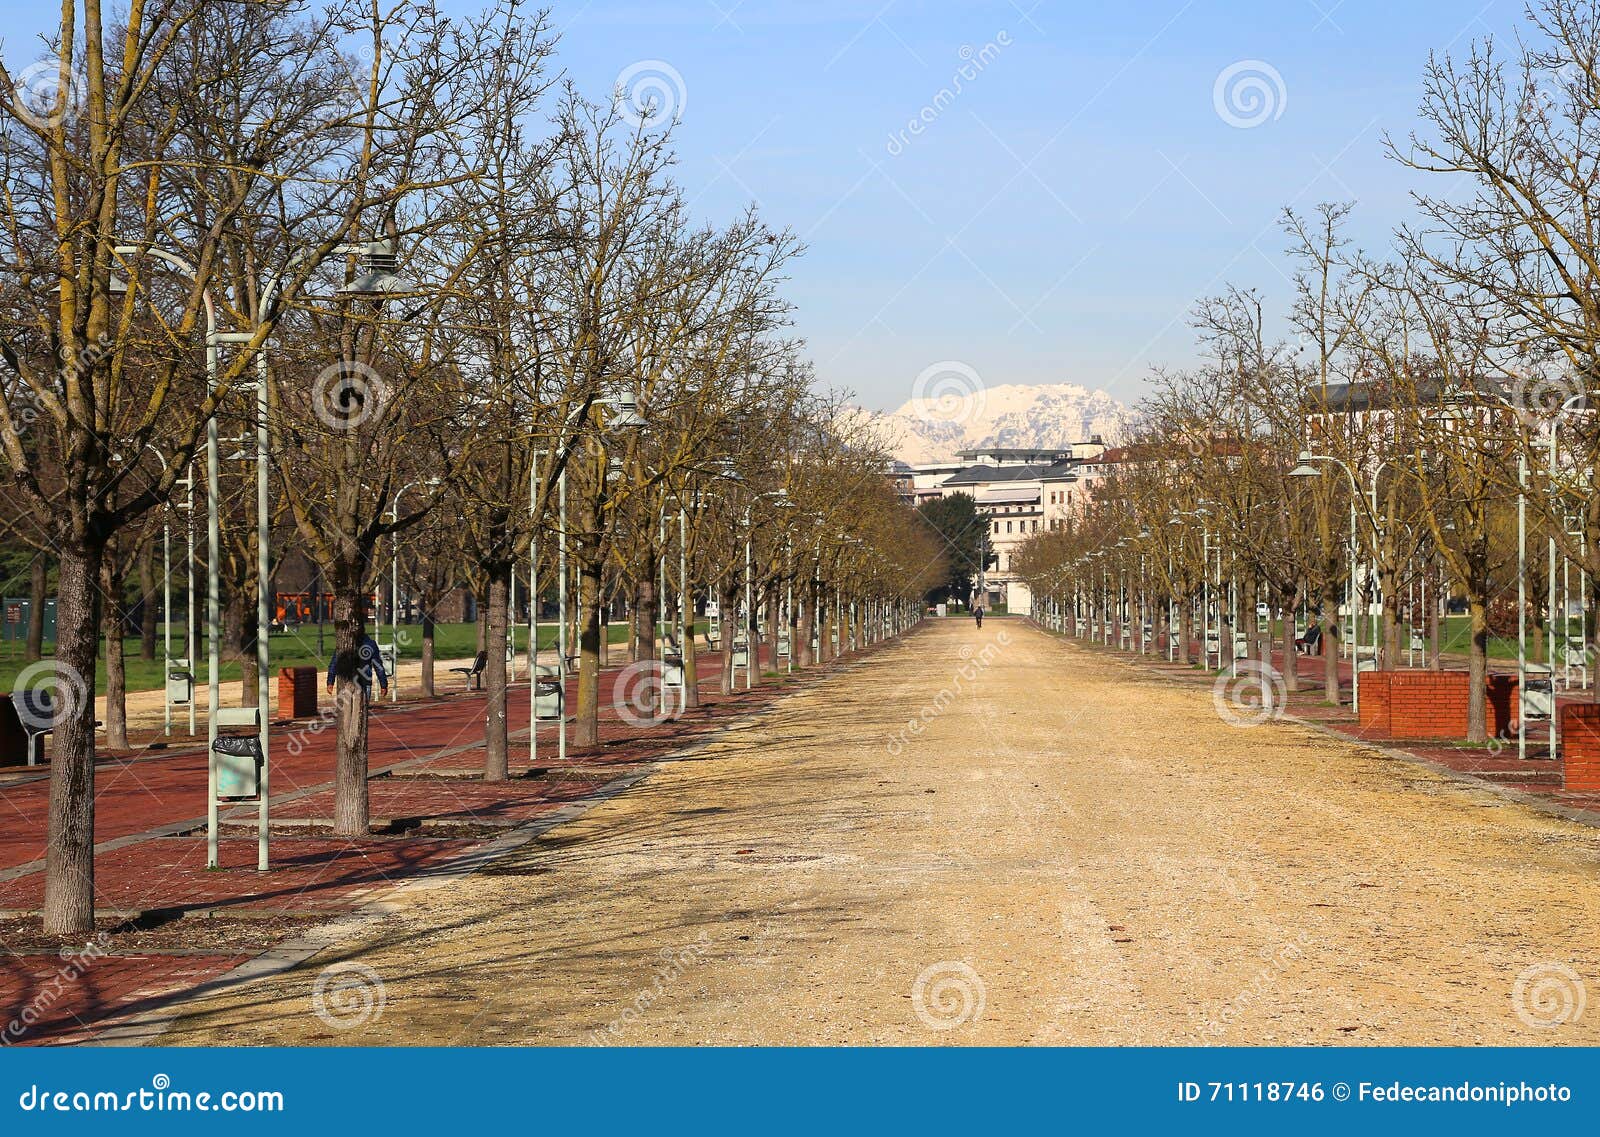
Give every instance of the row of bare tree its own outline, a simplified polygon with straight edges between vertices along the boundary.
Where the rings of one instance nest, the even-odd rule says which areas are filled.
[[[428,0],[223,5],[204,0],[150,0],[123,10],[89,0],[65,7],[45,65],[0,78],[18,97],[0,111],[1,211],[9,253],[0,281],[1,433],[9,537],[49,554],[58,572],[56,666],[92,693],[102,628],[120,637],[123,575],[193,476],[198,514],[210,485],[218,498],[216,544],[203,552],[240,615],[237,645],[251,658],[258,582],[255,464],[263,431],[272,472],[264,510],[274,558],[304,554],[334,599],[337,735],[335,829],[349,836],[368,832],[366,717],[354,695],[368,600],[395,539],[430,553],[425,591],[467,581],[486,599],[486,779],[508,776],[505,652],[513,580],[540,546],[540,594],[551,597],[558,520],[564,516],[579,651],[576,742],[597,737],[602,598],[622,587],[639,622],[635,654],[653,654],[656,569],[669,551],[688,555],[697,591],[736,609],[750,540],[753,596],[768,611],[794,588],[795,643],[805,664],[810,633],[858,613],[915,597],[938,558],[883,482],[881,452],[840,424],[832,399],[815,395],[779,287],[800,243],[750,212],[720,226],[696,222],[671,172],[670,123],[632,113],[625,100],[588,101],[556,69],[546,15],[509,0],[469,18],[447,18]],[[91,927],[94,891],[94,700],[59,701],[52,761],[45,928],[68,935]],[[107,643],[108,665],[120,669],[121,644]]]
[[[1489,43],[1429,61],[1417,133],[1385,144],[1393,159],[1448,186],[1439,196],[1418,193],[1419,220],[1400,229],[1383,257],[1356,250],[1345,235],[1351,207],[1325,204],[1308,216],[1286,210],[1282,223],[1296,267],[1287,334],[1274,336],[1256,291],[1233,287],[1197,305],[1193,320],[1207,363],[1184,372],[1160,372],[1117,473],[1099,485],[1092,507],[1018,554],[1019,571],[1046,597],[1098,594],[1101,580],[1135,581],[1147,618],[1161,625],[1174,608],[1181,626],[1170,631],[1189,654],[1195,602],[1207,586],[1238,581],[1230,626],[1254,629],[1257,602],[1280,614],[1312,612],[1325,638],[1322,681],[1329,700],[1338,698],[1339,610],[1380,608],[1374,646],[1381,666],[1397,665],[1402,627],[1411,622],[1437,663],[1439,599],[1448,594],[1470,613],[1471,737],[1485,738],[1484,683],[1491,635],[1516,635],[1519,551],[1526,549],[1524,622],[1536,632],[1535,659],[1566,643],[1568,613],[1546,601],[1552,563],[1575,566],[1591,614],[1600,573],[1600,505],[1592,477],[1600,449],[1600,230],[1600,153],[1591,142],[1600,119],[1600,6],[1593,0],[1543,0],[1530,6],[1525,36],[1509,58]],[[1292,618],[1280,630],[1288,687],[1299,685]],[[1226,661],[1233,649],[1232,634],[1219,645]]]

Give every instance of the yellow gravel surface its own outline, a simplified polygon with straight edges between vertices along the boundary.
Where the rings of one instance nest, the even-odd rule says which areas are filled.
[[[780,703],[757,719],[470,878],[405,896],[383,921],[289,973],[192,1003],[166,1038],[179,1043],[1051,1044],[1600,1043],[1600,1008],[1583,1007],[1600,981],[1600,834],[1294,725],[1229,726],[1207,693],[1077,649],[1016,621],[940,621]]]

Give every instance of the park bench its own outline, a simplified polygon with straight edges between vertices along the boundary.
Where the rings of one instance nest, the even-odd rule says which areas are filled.
[[[479,651],[470,667],[455,667],[448,669],[453,673],[463,674],[467,690],[481,689],[481,678],[487,665],[488,655],[487,651]]]
[[[52,692],[42,687],[16,692],[8,696],[0,696],[0,766],[21,764],[18,754],[19,749],[29,766],[36,766],[43,761],[45,735],[53,733],[56,708]],[[96,719],[96,728],[102,724]]]
[[[1297,654],[1308,655],[1315,653],[1322,637],[1322,630],[1320,625],[1313,624],[1307,630],[1305,634],[1295,639],[1294,644]]]

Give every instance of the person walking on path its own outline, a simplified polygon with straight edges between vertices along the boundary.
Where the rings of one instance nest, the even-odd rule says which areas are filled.
[[[979,605],[974,607],[974,614],[977,627],[981,629],[984,612],[983,606]]]
[[[369,634],[363,630],[356,649],[357,662],[353,674],[361,689],[364,702],[370,702],[374,678],[378,682],[381,694],[386,695],[388,691],[388,678],[378,646]],[[329,662],[326,678],[326,688],[330,694],[334,691],[336,678],[340,670],[340,655],[336,650]]]

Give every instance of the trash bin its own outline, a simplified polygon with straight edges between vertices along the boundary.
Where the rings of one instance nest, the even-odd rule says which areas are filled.
[[[743,639],[736,639],[733,644],[732,663],[735,668],[747,667],[749,663],[748,643]]]
[[[791,652],[789,636],[784,635],[779,638],[777,645],[777,655],[781,658],[788,658]]]
[[[170,667],[166,679],[166,697],[169,705],[188,705],[193,699],[194,678],[187,659],[174,658],[170,662]]]
[[[215,757],[217,796],[219,800],[245,800],[258,798],[263,754],[257,735],[219,735],[211,747]]]
[[[682,654],[668,653],[663,656],[663,675],[662,680],[664,688],[682,688],[684,684],[684,662]]]
[[[1528,663],[1525,667],[1525,680],[1520,691],[1520,708],[1523,719],[1530,721],[1547,721],[1553,719],[1555,712],[1555,700],[1552,674],[1548,666]]]
[[[538,721],[555,721],[562,717],[564,697],[563,686],[555,668],[549,665],[540,665],[534,683],[534,715]]]

